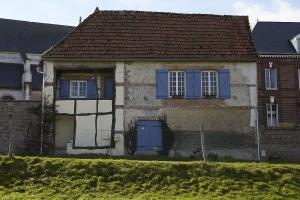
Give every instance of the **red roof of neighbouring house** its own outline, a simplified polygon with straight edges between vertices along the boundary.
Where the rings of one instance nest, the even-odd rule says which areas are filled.
[[[101,11],[97,10],[78,26],[78,27],[59,43],[44,54],[42,58],[69,59],[98,59],[109,60],[162,59],[192,59],[245,60],[251,60],[256,58],[255,50],[251,38],[248,16],[227,16],[200,14],[184,14],[153,12],[135,11]]]

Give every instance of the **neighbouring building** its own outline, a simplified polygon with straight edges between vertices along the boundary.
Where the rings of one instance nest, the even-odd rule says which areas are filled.
[[[118,155],[124,155],[124,135],[131,121],[137,125],[137,153],[153,153],[162,148],[160,124],[158,120],[159,116],[166,115],[168,124],[175,134],[175,142],[172,153],[179,156],[194,156],[201,153],[201,139],[200,130],[203,126],[206,153],[241,159],[256,159],[257,152],[256,137],[257,75],[256,54],[251,38],[248,18],[243,16],[228,16],[197,14],[184,14],[132,11],[101,11],[97,8],[94,13],[87,18],[66,37],[42,56],[43,65],[45,106],[53,108],[55,121],[47,137],[52,140],[56,153],[77,154],[90,154],[94,153]]]
[[[42,80],[42,75],[36,70],[41,58],[41,54],[55,44],[72,30],[74,27],[48,24],[21,21],[6,19],[0,19],[0,100],[41,100]]]
[[[257,67],[258,99],[259,115],[261,139],[261,154],[266,159],[278,158],[285,160],[300,161],[300,23],[288,22],[258,22],[252,33],[253,38],[259,58]]]

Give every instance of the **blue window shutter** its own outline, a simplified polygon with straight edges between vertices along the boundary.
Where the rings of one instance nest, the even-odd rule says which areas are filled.
[[[59,87],[60,86],[59,90],[60,98],[69,98],[70,94],[70,90],[69,89],[70,85],[70,81],[68,80],[60,79],[60,83]]]
[[[95,98],[97,97],[97,93],[96,80],[94,80],[90,79],[92,80],[87,80],[87,97],[90,98]]]
[[[195,69],[194,72],[194,98],[201,98],[201,71],[199,69]]]
[[[113,97],[113,79],[111,78],[105,78],[104,81],[104,99],[112,99]]]
[[[165,99],[168,98],[168,71],[165,69],[157,69],[156,74],[156,88],[157,98],[161,99]]]
[[[195,98],[194,91],[195,93],[194,86],[194,70],[190,70],[190,69],[186,71],[186,96],[187,98],[191,98],[191,99]]]
[[[223,99],[230,99],[231,97],[231,92],[230,77],[230,73],[229,69],[223,69],[219,70],[219,97]]]

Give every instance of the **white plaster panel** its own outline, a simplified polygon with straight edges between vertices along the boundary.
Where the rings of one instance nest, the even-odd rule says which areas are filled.
[[[74,100],[56,100],[56,109],[57,113],[63,113],[70,114],[74,114]]]
[[[116,65],[115,75],[115,79],[116,83],[123,83],[124,81],[124,63],[122,62],[118,62]]]
[[[115,137],[115,148],[101,149],[73,149],[72,144],[72,142],[68,143],[67,144],[67,154],[73,155],[88,154],[99,154],[106,155],[119,156],[123,156],[125,155],[124,142],[124,138],[122,134],[116,134]]]
[[[97,121],[97,140],[98,146],[105,146],[110,144],[111,138],[112,115],[99,115]]]
[[[77,100],[77,104],[76,111],[77,114],[92,113],[96,113],[96,107],[97,101],[95,100]]]
[[[116,89],[116,105],[124,105],[124,86],[117,86]]]
[[[115,123],[115,131],[124,131],[124,110],[122,109],[116,109],[115,114],[116,114],[115,118],[116,116]]]
[[[85,147],[92,146],[92,147],[95,146],[95,115],[91,115],[87,116],[76,116],[76,131],[75,142],[75,146]]]
[[[46,82],[53,83],[54,79],[54,66],[53,62],[45,61],[44,64],[44,81]]]
[[[107,112],[112,112],[112,100],[99,100],[98,103],[98,112],[104,113]]]
[[[72,116],[58,116],[56,117],[55,132],[55,147],[67,148],[66,147],[68,142],[69,143],[73,137],[74,129],[74,121]]]
[[[249,88],[250,92],[250,106],[257,106],[257,87],[251,87]]]

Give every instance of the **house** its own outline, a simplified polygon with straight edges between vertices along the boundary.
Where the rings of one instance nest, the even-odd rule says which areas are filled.
[[[242,159],[256,159],[256,108],[257,104],[256,65],[256,54],[251,38],[248,17],[198,14],[185,14],[133,11],[101,11],[97,8],[94,13],[88,17],[65,38],[52,48],[43,54],[44,88],[45,106],[54,112],[55,121],[47,136],[52,140],[56,153],[79,154],[103,154],[122,155],[126,154],[124,146],[124,134],[128,129],[128,124],[133,122],[137,129],[137,153],[154,153],[163,148],[160,122],[158,118],[165,114],[168,125],[175,134],[175,141],[171,153],[177,156],[197,156],[201,151],[201,136],[200,131],[204,133],[205,153]]]
[[[6,19],[0,19],[0,100],[41,100],[42,80],[42,74],[37,71],[36,68],[39,63],[41,58],[41,54],[55,44],[73,29],[73,27],[39,23],[21,21]]]
[[[260,116],[259,119],[261,125],[262,149],[262,157],[269,158],[275,157],[287,160],[299,160],[300,146],[300,58],[300,23],[294,22],[258,22],[252,33],[253,38],[259,58],[257,66],[258,82],[258,104]]]

